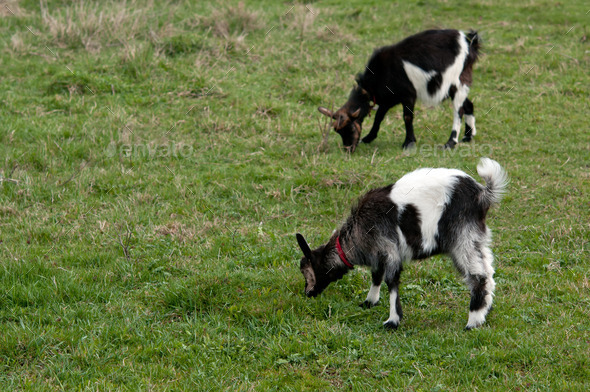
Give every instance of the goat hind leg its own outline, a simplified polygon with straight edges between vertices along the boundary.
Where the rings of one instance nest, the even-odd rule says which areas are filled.
[[[494,271],[492,265],[493,256],[490,249],[485,245],[481,250],[481,257],[479,265],[476,265],[476,270],[474,274],[468,273],[466,279],[471,291],[471,298],[469,316],[468,322],[466,326],[467,330],[481,326],[485,321],[485,319],[492,307],[495,284],[493,277]]]
[[[461,141],[464,142],[469,142],[473,139],[471,138],[476,135],[475,121],[474,112],[474,107],[472,101],[466,98],[464,102],[462,107],[465,117],[465,134]]]

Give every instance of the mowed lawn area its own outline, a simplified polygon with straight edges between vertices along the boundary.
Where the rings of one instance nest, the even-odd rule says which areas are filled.
[[[301,3],[266,1],[122,1],[0,0],[0,390],[135,391],[391,391],[590,391],[590,5],[584,1],[324,1]],[[313,247],[324,243],[348,214],[354,201],[367,190],[392,183],[418,167],[456,167],[478,178],[475,168],[481,156],[491,157],[505,168],[511,180],[503,202],[489,212],[487,222],[492,231],[497,285],[494,307],[483,327],[465,332],[470,294],[446,255],[406,264],[399,289],[405,318],[396,332],[382,328],[390,310],[385,286],[378,307],[360,309],[370,284],[370,272],[357,268],[316,298],[305,298],[295,233],[302,232]],[[481,34],[483,55],[476,64],[470,96],[475,106],[477,133],[473,142],[442,151],[451,131],[452,112],[449,100],[434,110],[418,103],[415,112],[416,149],[404,152],[401,147],[405,133],[401,106],[390,110],[377,140],[348,154],[317,108],[342,106],[374,49],[429,28],[475,29]],[[369,130],[375,115],[365,120],[363,134]]]

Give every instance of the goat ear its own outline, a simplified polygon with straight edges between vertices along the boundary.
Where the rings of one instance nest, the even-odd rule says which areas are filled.
[[[351,124],[353,124],[353,137],[352,135],[353,140],[349,150],[351,154],[355,151],[360,139],[361,133],[362,132],[360,124],[357,124],[359,123],[355,121]]]
[[[358,108],[354,113],[350,114],[350,117],[353,118],[358,118],[359,114],[360,116],[361,108]]]
[[[296,236],[299,246],[301,249],[304,255],[308,260],[312,260],[312,252],[307,242],[303,236],[299,233],[297,233]]]
[[[318,107],[319,112],[331,118],[332,118],[333,114],[330,110],[324,107]]]

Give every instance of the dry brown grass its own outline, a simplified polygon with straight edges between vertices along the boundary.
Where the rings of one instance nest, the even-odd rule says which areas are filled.
[[[233,36],[244,36],[251,32],[261,28],[261,23],[259,13],[246,9],[244,2],[239,2],[237,6],[229,5],[220,5],[218,2],[215,8],[210,15],[197,18],[198,24],[212,31],[214,35],[227,39]]]
[[[245,39],[248,34],[263,27],[259,13],[252,11],[242,2],[236,4],[216,3],[210,6],[210,11],[195,17],[187,16],[186,25],[167,21],[163,23],[160,16],[163,5],[170,17],[177,12],[182,17],[182,7],[171,4],[154,4],[153,0],[108,1],[107,5],[83,0],[63,7],[48,7],[46,0],[42,0],[40,5],[42,25],[40,35],[44,35],[50,47],[76,49],[82,48],[95,55],[111,47],[121,48],[118,54],[123,64],[149,62],[152,57],[173,56],[191,52],[199,53],[195,62],[197,67],[209,66],[212,60],[239,51],[245,50]],[[29,41],[31,37],[16,34],[11,41],[11,50],[16,53],[31,52]]]
[[[329,141],[328,141],[330,133],[331,128],[330,126],[332,121],[328,118],[322,118],[322,120],[318,119],[318,124],[320,132],[322,136],[320,144],[316,147],[318,152],[327,152],[329,149]]]
[[[169,236],[182,243],[189,241],[194,240],[196,236],[195,228],[186,225],[179,222],[174,221],[168,223],[165,225],[159,225],[154,228],[154,233],[163,236]]]
[[[19,0],[2,0],[0,3],[0,17],[7,17],[14,16],[19,17],[26,16],[26,14],[23,10],[19,5]]]
[[[299,32],[300,37],[303,37],[306,33],[310,32],[320,11],[316,8],[308,4],[296,4],[284,16],[284,21],[288,28]]]
[[[28,49],[24,39],[23,38],[23,33],[19,32],[18,32],[11,36],[11,44],[10,46],[13,52],[18,53],[22,53],[27,51]]]
[[[134,1],[110,2],[108,7],[101,3],[97,3],[81,1],[75,4],[58,9],[49,9],[46,3],[41,1],[41,14],[43,22],[47,29],[47,33],[54,44],[60,47],[83,47],[90,52],[98,52],[106,46],[125,45],[141,36],[148,38],[152,32],[149,12],[154,3],[150,2],[141,5]]]

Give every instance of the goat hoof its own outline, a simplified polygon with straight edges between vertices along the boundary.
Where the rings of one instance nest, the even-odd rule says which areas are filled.
[[[369,134],[370,135],[365,136],[362,140],[363,143],[368,144],[372,142],[376,137]]]
[[[472,139],[473,138],[469,137],[466,136],[462,138],[461,142],[463,142],[468,143],[472,141]]]
[[[447,149],[449,150],[454,149],[454,148],[456,144],[454,141],[448,141],[443,147],[443,149],[447,150]]]
[[[397,330],[398,326],[399,328],[399,323],[397,323],[393,321],[385,321],[383,325],[385,329],[393,330]]]
[[[366,300],[359,305],[359,306],[364,309],[368,309],[372,307],[377,305],[378,303],[378,301],[374,303],[369,302],[369,301]]]
[[[411,150],[416,148],[416,142],[414,141],[411,142],[402,144],[402,148],[405,150]]]

